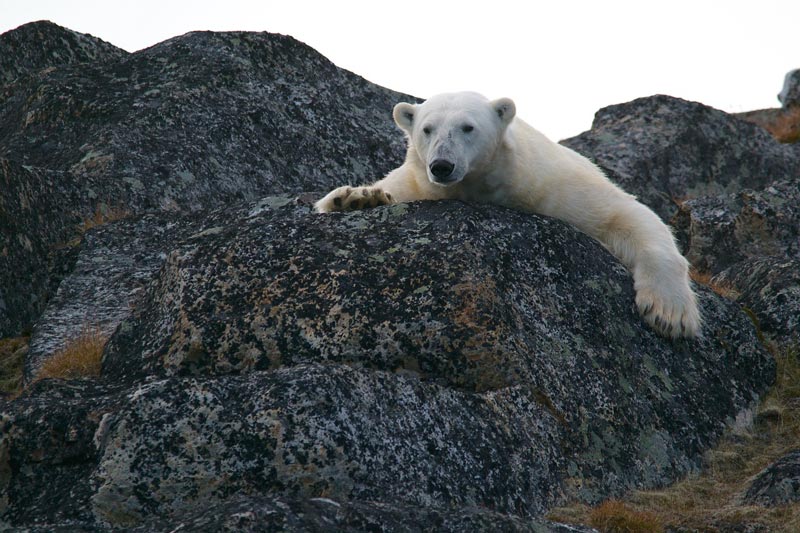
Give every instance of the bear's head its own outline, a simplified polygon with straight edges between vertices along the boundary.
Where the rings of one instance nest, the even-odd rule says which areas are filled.
[[[428,178],[433,184],[444,186],[452,185],[474,176],[478,176],[490,168],[494,155],[504,136],[506,129],[516,114],[515,104],[511,99],[503,98],[491,101],[479,94],[470,92],[462,92],[437,95],[420,104],[399,103],[394,107],[393,116],[398,126],[406,132],[411,146],[418,154],[420,162],[425,165]]]

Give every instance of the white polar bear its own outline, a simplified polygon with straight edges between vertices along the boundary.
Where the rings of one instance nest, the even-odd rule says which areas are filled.
[[[688,263],[678,250],[670,230],[655,213],[609,181],[599,168],[580,154],[553,142],[517,117],[514,101],[506,98],[490,101],[477,93],[465,92],[434,96],[421,104],[398,103],[393,110],[394,121],[407,133],[408,147],[405,163],[369,187],[342,187],[335,189],[314,205],[318,212],[343,211],[393,203],[421,200],[452,199],[495,204],[564,220],[598,240],[632,272],[638,309],[649,324],[667,337],[694,337],[700,333],[701,319],[688,276]]]

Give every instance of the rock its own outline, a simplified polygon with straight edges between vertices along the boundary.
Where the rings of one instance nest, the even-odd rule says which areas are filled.
[[[778,257],[764,257],[749,259],[735,265],[720,274],[717,278],[718,282],[731,285],[737,289],[734,295],[737,302],[744,306],[758,317],[760,329],[766,334],[781,345],[787,346],[793,343],[800,343],[800,259],[785,259]]]
[[[31,381],[44,361],[86,330],[97,330],[102,336],[110,336],[122,320],[128,317],[137,297],[162,265],[170,251],[182,240],[201,229],[194,217],[152,213],[100,226],[87,232],[78,247],[79,253],[68,277],[58,286],[58,290],[35,325],[25,368],[26,381]]]
[[[116,60],[123,58],[127,52],[95,37],[69,30],[47,21],[39,21],[26,24],[0,35],[0,84],[11,82],[17,78],[40,70],[78,63],[97,62]]]
[[[800,450],[795,450],[783,456],[756,475],[747,488],[743,497],[744,503],[770,506],[784,505],[800,501]]]
[[[279,531],[291,533],[304,533],[310,531],[430,531],[461,533],[466,532],[597,533],[594,529],[539,520],[526,520],[493,512],[484,508],[427,509],[382,503],[360,501],[338,502],[329,498],[293,499],[285,498],[242,497],[210,508],[197,515],[193,513],[179,520],[184,527],[180,531],[237,531],[246,532]],[[156,520],[150,524],[132,529],[134,533],[170,530]]]
[[[394,103],[414,98],[376,86],[336,66],[309,47],[285,35],[240,32],[194,32],[111,61],[75,64],[37,72],[6,86],[0,97],[0,155],[27,165],[72,172],[78,179],[93,181],[93,194],[108,204],[122,206],[135,213],[155,209],[196,209],[219,206],[234,200],[255,199],[268,193],[324,189],[343,183],[373,180],[398,165],[404,157],[403,137],[390,119]]]
[[[759,189],[779,180],[794,181],[800,172],[800,152],[777,142],[761,128],[720,111],[700,104],[666,96],[654,96],[600,109],[596,115],[591,130],[561,143],[596,161],[607,173],[610,178],[652,208],[666,221],[671,217],[679,204],[688,199],[734,193],[746,188]]]
[[[74,210],[80,210],[80,186],[68,173],[24,167],[12,161],[0,159],[0,247],[0,338],[17,334],[27,327],[41,314],[50,296],[54,293],[66,271],[70,271],[74,256],[68,243],[76,234],[80,218]]]
[[[332,64],[312,49],[290,37],[265,33],[191,33],[131,54],[47,22],[28,24],[0,36],[3,72],[13,72],[14,79],[0,89],[0,156],[9,160],[0,164],[0,222],[11,225],[11,231],[1,233],[0,267],[0,337],[14,335],[31,326],[55,291],[74,258],[63,245],[77,238],[76,226],[99,211],[118,210],[134,215],[150,211],[178,212],[217,207],[246,198],[254,199],[281,191],[324,190],[341,183],[370,181],[396,166],[404,157],[403,135],[393,124],[390,113],[395,102],[415,99],[377,86]],[[3,47],[21,53],[2,54]]]
[[[310,212],[309,204],[280,197],[211,213],[197,225],[201,230],[180,241],[106,347],[103,383],[70,385],[65,393],[55,381],[41,382],[19,400],[2,408],[6,476],[0,488],[5,520],[13,525],[70,523],[134,526],[153,517],[166,525],[214,505],[226,506],[237,493],[266,498],[327,498],[342,504],[369,502],[426,513],[476,508],[506,516],[504,524],[528,523],[569,495],[592,503],[633,488],[660,486],[698,467],[702,452],[718,437],[728,420],[750,405],[773,379],[773,361],[760,347],[746,317],[733,305],[702,289],[700,298],[708,326],[703,340],[670,342],[653,334],[635,313],[630,275],[593,240],[558,221],[493,207],[447,202],[426,202],[325,217]],[[128,219],[87,237],[98,242],[122,243],[138,222]],[[68,497],[70,507],[49,506]],[[393,511],[379,519],[391,523]]]
[[[716,274],[746,259],[772,257],[800,259],[800,178],[792,181],[776,182],[759,191],[747,189],[735,194],[701,198],[684,202],[672,222],[677,229],[678,239],[685,245],[684,254],[698,271]]]
[[[800,106],[800,69],[796,69],[787,73],[784,80],[784,84],[782,89],[778,96],[779,101],[781,102],[784,108]]]

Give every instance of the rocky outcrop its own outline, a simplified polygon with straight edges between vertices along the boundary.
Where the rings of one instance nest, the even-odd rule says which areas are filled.
[[[790,347],[794,344],[800,346],[800,259],[786,259],[779,256],[750,259],[737,264],[720,274],[717,278],[719,282],[736,288],[732,295],[733,298],[756,316],[761,330],[771,338],[783,346]]]
[[[123,58],[127,52],[95,37],[69,30],[47,21],[39,21],[26,24],[16,29],[0,35],[0,85],[11,82],[20,77],[37,71],[71,64],[117,60]]]
[[[745,315],[709,291],[700,291],[708,327],[703,340],[670,342],[655,335],[636,314],[630,275],[594,241],[560,222],[492,207],[452,203],[419,203],[325,217],[312,213],[308,204],[281,197],[213,213],[176,246],[105,349],[102,385],[76,393],[48,413],[44,408],[61,389],[39,385],[7,411],[6,448],[15,459],[5,490],[8,520],[133,525],[157,515],[163,525],[196,508],[224,504],[235,494],[259,494],[265,497],[328,498],[340,505],[364,501],[423,509],[479,508],[506,516],[505,521],[531,520],[568,495],[593,502],[635,487],[659,486],[697,467],[702,453],[737,413],[750,405],[771,381],[773,361],[760,347]],[[48,509],[44,502],[58,500],[68,488],[75,507]],[[131,219],[105,229],[123,234],[140,222]]]
[[[84,60],[24,69],[0,90],[0,154],[5,154],[0,202],[3,228],[0,279],[6,333],[36,320],[26,365],[28,387],[17,400],[0,400],[0,527],[93,531],[121,527],[137,531],[282,529],[290,531],[436,528],[443,531],[589,531],[546,522],[541,514],[569,498],[593,503],[635,488],[660,487],[700,467],[701,458],[733,419],[743,419],[774,380],[774,362],[759,340],[750,315],[776,337],[796,327],[786,301],[795,303],[796,215],[788,196],[796,191],[799,154],[754,126],[699,104],[660,96],[599,111],[593,130],[569,141],[669,220],[675,211],[671,196],[686,206],[675,222],[691,256],[714,272],[725,269],[749,311],[698,286],[705,325],[701,339],[670,341],[655,335],[636,313],[631,275],[596,242],[560,221],[490,206],[450,202],[423,202],[327,216],[311,213],[315,191],[379,176],[402,159],[402,136],[390,122],[391,104],[407,98],[337,68],[303,44],[284,36],[234,32],[187,34],[134,54],[96,54]],[[109,334],[99,380],[34,380],[37,368],[87,323]],[[85,231],[76,228],[99,207],[124,209],[128,217]],[[715,226],[706,204],[724,212]],[[766,253],[776,262],[752,263]]]
[[[790,181],[773,182],[762,190],[745,189],[735,194],[715,196],[690,200],[682,204],[673,220],[680,240],[685,243],[684,253],[697,270],[717,274],[744,260],[757,259],[774,256],[789,259],[800,259],[800,183],[800,179],[796,178]]]
[[[666,96],[655,96],[605,108],[597,112],[591,130],[562,142],[567,146],[589,157],[601,166],[611,178],[652,208],[667,221],[678,205],[688,199],[735,193],[743,189],[759,189],[781,180],[795,182],[800,172],[800,151],[778,143],[763,129],[708,106]]]
[[[77,237],[76,224],[98,211],[109,208],[134,214],[155,210],[174,212],[197,210],[284,191],[322,190],[347,182],[363,182],[382,175],[403,160],[404,143],[390,119],[393,103],[414,98],[379,87],[336,66],[307,46],[287,36],[262,33],[191,33],[132,54],[85,46],[87,37],[48,23],[35,23],[4,34],[0,45],[20,47],[19,76],[0,89],[0,156],[11,161],[3,166],[7,187],[0,187],[0,205],[19,228],[2,236],[10,252],[0,258],[7,261],[9,278],[22,272],[19,282],[32,287],[32,297],[19,291],[15,281],[0,284],[0,336],[16,334],[39,314],[61,278],[43,261],[48,251]],[[47,224],[60,227],[43,229],[15,216],[21,210],[48,217]],[[60,57],[72,49],[90,50],[71,61],[36,62],[28,57]],[[59,43],[84,43],[75,49]]]
[[[13,161],[0,159],[0,251],[0,337],[14,335],[31,325],[43,311],[46,303],[55,292],[62,278],[70,270],[75,258],[68,242],[75,237],[80,218],[76,213],[80,211],[82,186],[69,173],[26,167]]]

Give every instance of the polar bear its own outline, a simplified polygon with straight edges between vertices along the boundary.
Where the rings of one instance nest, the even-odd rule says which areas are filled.
[[[673,338],[698,336],[702,325],[695,295],[690,286],[688,263],[678,250],[671,231],[654,212],[612,183],[597,166],[581,155],[552,141],[516,116],[516,106],[511,99],[503,98],[491,101],[477,93],[463,92],[437,95],[420,104],[398,103],[393,110],[394,121],[406,133],[408,146],[405,162],[382,179],[367,187],[339,187],[317,202],[314,208],[319,212],[344,211],[394,203],[421,200],[456,199],[473,202],[490,203],[561,219],[598,240],[632,272],[638,309],[645,320],[662,335]]]

